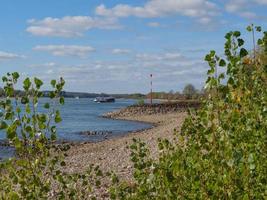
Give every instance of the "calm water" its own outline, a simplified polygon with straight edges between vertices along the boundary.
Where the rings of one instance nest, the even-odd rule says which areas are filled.
[[[81,98],[83,99],[76,99],[66,98],[64,106],[59,107],[60,109],[63,121],[58,125],[58,139],[66,140],[71,141],[91,141],[95,142],[100,141],[105,139],[103,135],[99,135],[89,136],[80,134],[80,132],[85,131],[112,131],[112,134],[107,135],[107,138],[116,137],[125,134],[130,131],[141,130],[139,129],[149,128],[151,125],[143,123],[127,121],[119,120],[106,119],[101,117],[104,113],[120,109],[122,108],[136,103],[136,100],[117,99],[115,103],[97,103],[93,102],[93,99]],[[6,157],[10,149],[2,147],[0,147],[0,157]],[[40,107],[50,99],[41,99],[39,107]],[[5,133],[0,131],[0,139],[5,139]]]

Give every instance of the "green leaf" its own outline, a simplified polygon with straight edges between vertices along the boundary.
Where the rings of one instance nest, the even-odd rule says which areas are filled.
[[[207,62],[211,61],[211,59],[210,54],[207,54],[205,58],[205,61],[209,61]]]
[[[5,114],[5,118],[4,116],[5,120],[11,120],[13,116],[13,113],[11,112],[6,112]]]
[[[41,89],[40,88],[43,84],[43,82],[39,79],[35,77],[34,79],[34,83],[35,83],[37,89]]]
[[[30,133],[30,132],[34,131],[33,130],[31,126],[26,126],[25,131],[26,129],[26,132]]]
[[[257,43],[260,47],[263,43],[263,40],[262,39],[258,39],[257,42]]]
[[[232,34],[236,37],[240,37],[241,34],[240,31],[236,31]]]
[[[38,90],[37,95],[38,98],[43,97],[43,92],[39,91]]]
[[[241,47],[240,54],[241,59],[242,58],[248,55],[248,51],[246,49],[242,48]]]
[[[17,72],[13,72],[12,75],[13,79],[16,80],[19,78],[19,73]]]
[[[232,35],[231,31],[230,33],[229,31],[225,36],[226,39],[230,39]]]
[[[45,103],[44,106],[44,108],[49,109],[50,108],[50,104],[49,103]]]
[[[252,27],[251,26],[247,26],[247,28],[246,28],[248,32],[251,32],[252,31]]]
[[[213,50],[210,51],[210,55],[211,57],[215,56],[216,52]]]
[[[228,80],[228,84],[233,85],[234,84],[234,80],[231,76]]]
[[[51,140],[54,141],[57,139],[56,135],[57,134],[53,133],[51,135]]]
[[[262,30],[261,26],[255,26],[257,32],[261,32]]]
[[[237,42],[238,40],[238,46],[240,47],[244,44],[244,40],[239,38],[238,38]]]
[[[41,122],[39,122],[38,125],[40,130],[46,129],[46,127],[47,127],[45,123]]]
[[[24,104],[30,103],[29,102],[29,98],[24,96],[21,98],[21,103]]]
[[[38,118],[41,122],[46,122],[47,118],[48,117],[44,114],[40,114],[39,113]]]
[[[63,160],[60,164],[62,166],[66,166],[66,164]]]
[[[50,129],[52,133],[56,133],[56,126],[52,126]]]
[[[218,78],[220,79],[224,79],[225,78],[225,74],[223,73],[221,73]]]
[[[0,124],[0,129],[2,130],[7,128],[8,126],[6,122],[5,121],[1,121]]]
[[[9,126],[6,132],[7,136],[8,139],[13,140],[16,136],[16,128],[14,126],[10,126],[10,128]]]
[[[55,88],[56,82],[56,80],[51,80],[50,84],[51,84],[53,88]]]
[[[2,79],[3,82],[7,82],[8,80],[9,79],[5,76],[3,76]]]
[[[252,162],[249,166],[250,170],[254,170],[256,167],[257,166],[253,163]]]
[[[51,92],[53,91],[49,92],[49,96],[51,99],[55,98],[56,95],[55,92]]]
[[[9,199],[15,200],[19,200],[20,198],[18,194],[19,193],[17,193],[14,191],[11,192],[10,191],[7,197]]]
[[[212,69],[211,69],[207,71],[207,75],[211,75],[214,74],[215,71],[213,67]]]
[[[223,59],[222,58],[219,62],[219,66],[224,67],[226,64],[225,60]]]
[[[29,90],[30,86],[31,86],[31,82],[29,78],[26,78],[23,82],[23,87],[26,91]]]
[[[55,118],[55,122],[58,123],[62,121],[62,119],[60,115],[60,112],[58,111],[56,111]]]
[[[17,138],[15,138],[14,143],[16,150],[18,150],[22,148],[22,142]]]
[[[64,97],[60,97],[59,101],[61,105],[63,105],[65,101],[64,102]]]
[[[26,113],[30,114],[31,112],[30,105],[28,103],[25,108]]]

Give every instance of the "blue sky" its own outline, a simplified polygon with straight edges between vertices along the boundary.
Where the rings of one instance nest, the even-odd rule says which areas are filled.
[[[0,72],[3,76],[6,72],[19,71],[23,77],[28,76],[32,77],[36,76],[41,78],[47,83],[52,79],[62,76],[66,79],[66,91],[73,91],[120,93],[141,92],[145,93],[149,92],[149,75],[153,73],[154,90],[161,91],[179,91],[188,83],[192,83],[199,89],[204,85],[205,75],[208,68],[203,58],[208,51],[215,48],[222,55],[225,32],[232,30],[239,30],[244,31],[247,24],[254,23],[265,28],[267,23],[267,0],[133,0],[70,0],[66,1],[60,0],[1,0],[0,13]],[[251,49],[251,40],[247,33],[243,36],[248,39],[247,47]],[[48,89],[48,83],[44,89]]]

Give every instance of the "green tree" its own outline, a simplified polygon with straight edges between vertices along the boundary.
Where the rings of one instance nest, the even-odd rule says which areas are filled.
[[[183,93],[186,98],[187,99],[191,99],[197,94],[197,90],[195,88],[192,84],[188,84],[184,87],[183,92]]]

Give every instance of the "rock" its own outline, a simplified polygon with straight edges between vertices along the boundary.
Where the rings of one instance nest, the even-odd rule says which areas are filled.
[[[0,140],[0,146],[7,147],[11,146],[11,145],[8,140]]]
[[[112,131],[108,131],[104,130],[102,131],[85,131],[79,132],[79,134],[84,135],[90,136],[95,135],[107,135],[112,134]]]
[[[178,112],[185,111],[189,108],[199,108],[201,104],[199,101],[178,101],[180,102],[162,103],[155,104],[149,105],[151,104],[137,105],[133,105],[122,109],[118,111],[106,113],[103,117],[110,118],[117,118],[130,116],[137,115],[150,115],[157,114],[161,113],[162,114]]]

